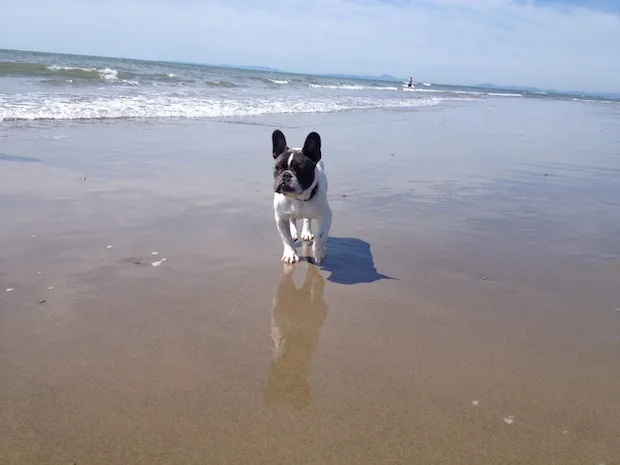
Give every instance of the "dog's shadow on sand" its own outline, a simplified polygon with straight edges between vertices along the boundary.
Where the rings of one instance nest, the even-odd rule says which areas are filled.
[[[375,266],[370,244],[363,240],[357,238],[345,237],[333,237],[329,236],[327,243],[327,257],[324,263],[320,265],[320,268],[331,273],[327,280],[338,284],[349,285],[368,283],[372,283],[380,280],[387,279],[391,280],[396,279],[382,274],[378,272]]]

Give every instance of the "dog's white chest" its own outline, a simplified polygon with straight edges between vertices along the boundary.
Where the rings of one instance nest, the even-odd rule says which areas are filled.
[[[274,199],[274,205],[276,212],[279,216],[285,216],[293,218],[316,218],[321,216],[321,208],[322,202],[318,202],[313,199],[309,201],[304,201],[288,197],[281,194],[275,194]]]

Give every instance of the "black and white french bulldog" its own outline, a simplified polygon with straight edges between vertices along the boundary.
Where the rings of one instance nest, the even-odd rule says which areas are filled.
[[[299,238],[306,243],[312,241],[312,257],[317,264],[322,263],[326,257],[326,244],[332,220],[332,214],[327,198],[328,184],[322,161],[321,146],[321,139],[318,133],[312,132],[307,136],[303,148],[289,148],[284,134],[279,130],[275,130],[272,135],[272,153],[275,160],[274,175],[274,208],[276,224],[284,246],[282,261],[286,263],[294,263],[300,261],[294,247],[294,242]],[[311,228],[311,219],[317,222],[317,236],[313,235]],[[301,236],[297,235],[297,219],[303,220]]]

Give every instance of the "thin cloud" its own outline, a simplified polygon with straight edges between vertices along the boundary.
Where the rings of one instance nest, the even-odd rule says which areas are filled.
[[[620,67],[617,45],[620,41],[620,15],[606,7],[604,0],[591,3],[553,0],[432,0],[418,1],[392,0],[266,0],[199,1],[195,0],[110,0],[103,2],[84,0],[4,0],[0,22],[0,47],[194,62],[262,65],[303,72],[337,72],[407,76],[426,81],[468,84],[483,82],[528,85],[550,88],[617,92]]]

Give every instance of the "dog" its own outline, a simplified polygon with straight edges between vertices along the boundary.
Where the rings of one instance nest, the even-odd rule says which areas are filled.
[[[299,238],[305,242],[312,242],[312,257],[315,264],[321,264],[326,258],[326,244],[332,221],[332,214],[327,197],[328,183],[322,159],[320,134],[313,132],[309,133],[302,148],[289,148],[284,134],[279,129],[272,132],[272,153],[275,161],[274,172],[274,203],[275,220],[284,248],[282,259],[283,263],[292,264],[300,260],[293,243]],[[311,228],[311,219],[317,222],[317,235],[313,234]],[[297,220],[303,220],[301,235],[297,232]]]

